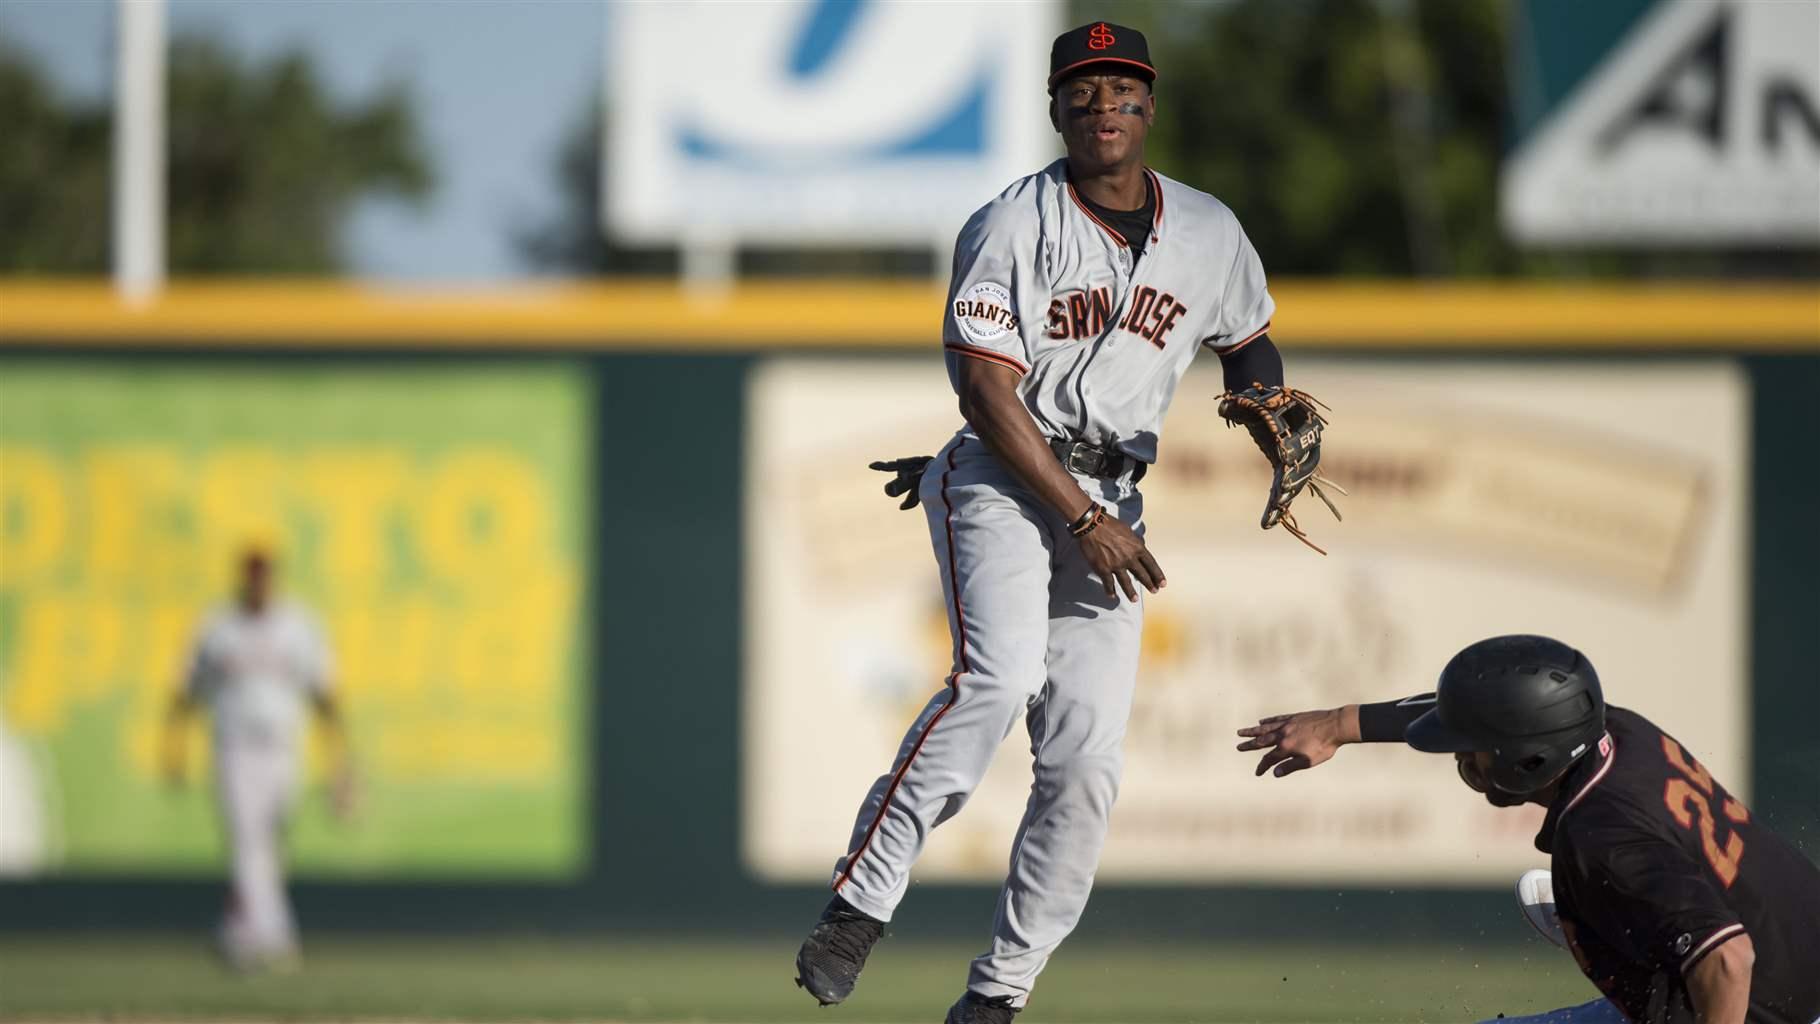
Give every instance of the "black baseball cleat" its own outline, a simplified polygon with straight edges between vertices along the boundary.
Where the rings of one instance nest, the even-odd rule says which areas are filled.
[[[864,914],[836,895],[824,910],[820,919],[800,949],[796,959],[797,985],[807,990],[823,1006],[838,1004],[851,995],[870,952],[884,933],[884,923]]]
[[[987,998],[969,990],[949,1010],[944,1024],[1011,1024],[1014,1015],[1021,1011],[1012,1004],[1012,997],[1004,996]]]

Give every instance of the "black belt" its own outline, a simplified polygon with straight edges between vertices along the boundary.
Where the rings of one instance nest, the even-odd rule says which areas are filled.
[[[1133,484],[1142,479],[1149,465],[1115,449],[1109,449],[1078,440],[1050,440],[1050,446],[1063,466],[1071,471],[1102,479],[1116,479],[1130,472]]]

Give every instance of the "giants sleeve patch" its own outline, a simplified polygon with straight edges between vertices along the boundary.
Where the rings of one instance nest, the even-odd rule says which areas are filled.
[[[980,282],[975,284],[954,302],[952,313],[956,325],[967,338],[977,343],[987,344],[1003,338],[1017,329],[1018,321],[1013,309],[1009,292],[1004,286],[990,282]]]

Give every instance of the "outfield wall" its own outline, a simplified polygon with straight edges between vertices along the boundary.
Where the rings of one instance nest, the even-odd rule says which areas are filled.
[[[806,306],[801,295],[740,293],[719,306],[660,290],[540,299],[399,300],[304,290],[178,290],[171,305],[133,314],[89,289],[0,289],[0,443],[16,443],[54,417],[25,411],[31,383],[98,376],[137,392],[39,442],[88,466],[77,450],[111,418],[155,440],[153,421],[196,405],[167,397],[157,406],[160,381],[264,382],[272,406],[309,425],[271,442],[279,453],[319,459],[322,437],[401,458],[399,479],[372,478],[413,510],[402,537],[367,554],[417,568],[359,576],[362,551],[317,530],[307,513],[273,518],[298,544],[299,584],[358,628],[364,606],[390,625],[408,620],[411,594],[446,613],[483,615],[472,593],[438,583],[437,566],[455,571],[464,548],[457,511],[438,520],[425,494],[477,494],[435,482],[449,460],[463,456],[460,423],[494,438],[515,434],[548,495],[527,506],[552,540],[542,564],[578,573],[567,602],[534,619],[573,643],[567,658],[527,666],[521,659],[550,644],[513,644],[504,625],[493,671],[345,667],[358,714],[362,694],[390,694],[371,708],[360,742],[382,780],[439,778],[469,817],[388,826],[388,807],[435,808],[431,790],[382,785],[362,830],[306,822],[298,843],[300,910],[308,927],[795,930],[821,899],[813,882],[816,818],[788,821],[789,807],[844,817],[879,764],[825,736],[852,723],[854,736],[890,729],[904,692],[917,687],[928,617],[912,612],[893,651],[894,602],[933,586],[917,518],[866,501],[868,445],[919,442],[932,451],[952,424],[943,418],[939,362],[921,340],[923,286]],[[1424,593],[1484,590],[1531,561],[1586,584],[1536,593],[1563,616],[1590,614],[1564,604],[1585,591],[1640,639],[1618,642],[1624,697],[1688,736],[1712,728],[1718,764],[1743,763],[1754,810],[1816,854],[1820,851],[1820,745],[1808,724],[1820,712],[1803,641],[1820,609],[1820,482],[1811,473],[1820,417],[1820,295],[1773,288],[1742,305],[1758,334],[1713,332],[1687,293],[1423,289],[1382,293],[1305,285],[1303,306],[1327,333],[1282,327],[1292,375],[1311,366],[1327,394],[1345,394],[1330,451],[1370,443],[1380,487],[1364,486],[1346,526],[1318,525],[1339,553],[1349,545],[1365,562],[1308,562],[1314,556],[1250,525],[1255,481],[1219,488],[1226,450],[1177,443],[1203,477],[1173,479],[1167,455],[1152,498],[1177,515],[1172,578],[1329,572],[1310,581],[1317,608],[1364,580],[1370,606],[1400,610],[1390,624],[1316,636],[1323,664],[1261,683],[1291,701],[1344,698],[1351,654],[1395,678],[1390,692],[1475,618],[1426,634],[1395,624],[1431,621]],[[1112,852],[1090,918],[1103,930],[1301,937],[1310,933],[1478,935],[1506,917],[1504,886],[1493,881],[1517,863],[1457,871],[1483,849],[1518,850],[1522,837],[1450,828],[1448,793],[1411,790],[1363,768],[1312,806],[1343,816],[1391,791],[1389,805],[1354,829],[1302,838],[1270,823],[1243,764],[1212,725],[1224,705],[1192,688],[1205,661],[1177,659],[1173,676],[1145,681],[1176,703],[1156,704],[1152,717],[1208,724],[1205,745],[1165,729],[1138,755],[1122,808],[1161,822],[1200,808],[1211,820],[1264,822],[1250,835],[1216,827]],[[1670,509],[1624,543],[1547,565],[1549,554],[1592,537],[1570,530],[1523,536],[1484,528],[1496,510],[1384,489],[1449,436],[1446,416],[1426,435],[1408,435],[1382,409],[1397,407],[1410,381],[1474,406],[1499,403],[1501,423],[1532,407],[1559,428],[1564,452],[1588,449],[1599,459],[1577,492],[1608,485],[1601,507]],[[95,832],[91,847],[121,857],[62,857],[55,873],[0,881],[0,928],[203,926],[217,905],[205,804],[160,810],[148,787],[121,806],[153,809],[130,840]],[[777,687],[790,679],[788,648],[775,641],[842,608],[800,604],[835,580],[882,604],[829,632],[856,640],[858,699],[839,722]],[[110,673],[79,643],[69,670],[27,675],[42,703],[119,690],[123,698],[99,703],[125,724],[60,756],[109,751],[127,761],[142,756],[146,709],[156,708],[156,668]],[[1001,857],[991,833],[945,847],[919,881],[901,927],[976,933],[991,913],[979,888]],[[888,414],[817,413],[854,453],[790,449],[772,412],[818,394],[817,381],[883,389],[869,401]],[[17,545],[0,549],[0,702],[20,702],[19,625],[41,599]],[[1460,448],[1478,462],[1578,472],[1550,462],[1523,431],[1461,429]],[[462,799],[513,768],[538,797],[573,809],[565,824]],[[1203,634],[1220,616],[1217,587],[1180,615],[1165,652],[1234,650]],[[507,430],[454,408],[415,408],[453,393],[436,382],[490,380]],[[310,380],[364,380],[379,419],[309,406]],[[833,553],[820,582],[779,578],[772,555],[819,533]],[[1016,788],[1003,781],[961,820],[1010,832]],[[148,598],[171,622],[220,583],[218,574]],[[511,408],[514,381],[552,382],[569,413]],[[840,683],[854,659],[806,649],[804,678]],[[524,735],[576,726],[574,747],[557,744],[545,775]],[[1411,576],[1407,567],[1446,551],[1433,565],[1474,564],[1471,579]],[[442,685],[466,729],[424,730]],[[1184,389],[1174,427],[1218,379],[1199,373]],[[829,793],[808,801],[775,801],[803,780],[828,779]],[[1252,687],[1223,690],[1248,713],[1272,705]],[[60,571],[115,586],[96,574],[91,547]],[[1704,545],[1710,579],[1689,578],[1687,544]],[[308,500],[352,514],[359,501],[298,490]],[[190,448],[178,459],[195,471],[223,452]],[[428,557],[410,553],[413,538],[445,527]],[[198,559],[218,538],[179,529]],[[399,645],[368,639],[368,658],[397,657]],[[652,332],[648,341],[613,319],[623,309]],[[892,576],[884,589],[863,586],[870,566]],[[1465,846],[1437,849],[1432,841],[1466,834]],[[227,454],[247,456],[244,424]],[[1202,545],[1209,523],[1238,522]],[[0,489],[21,471],[0,461]],[[1440,334],[1443,320],[1480,337]],[[780,318],[803,324],[801,335],[779,329]]]

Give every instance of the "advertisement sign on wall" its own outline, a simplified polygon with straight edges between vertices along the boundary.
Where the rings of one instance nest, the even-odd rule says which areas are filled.
[[[1149,544],[1170,579],[1167,591],[1147,599],[1143,660],[1126,748],[1127,769],[1099,877],[1110,881],[1505,884],[1541,858],[1527,842],[1540,822],[1536,808],[1498,812],[1460,784],[1449,761],[1396,746],[1344,750],[1330,767],[1281,779],[1252,777],[1257,755],[1234,752],[1234,730],[1270,713],[1394,698],[1426,690],[1453,651],[1488,634],[1552,633],[1583,648],[1599,668],[1611,701],[1640,710],[1683,739],[1729,785],[1748,787],[1744,618],[1746,383],[1729,363],[1294,361],[1291,380],[1333,405],[1326,472],[1352,492],[1341,524],[1312,507],[1302,517],[1326,559],[1279,531],[1258,530],[1268,472],[1253,444],[1214,414],[1219,372],[1210,359],[1187,377],[1163,435],[1160,462],[1144,483]],[[898,513],[867,461],[936,451],[959,423],[940,359],[768,362],[753,377],[750,398],[743,853],[752,870],[771,881],[826,881],[870,782],[888,769],[904,730],[950,670],[951,643],[923,512]],[[1030,781],[1028,743],[1020,727],[1006,741],[980,791],[932,837],[916,879],[989,881],[1001,878]],[[1701,429],[1685,430],[1687,410],[1698,408]]]
[[[899,0],[717,3],[689,2],[615,5],[607,37],[607,122],[603,154],[606,228],[618,238],[667,244],[707,236],[716,241],[903,243],[921,245],[956,231],[967,216],[1019,177],[1034,172],[1060,152],[1044,112],[1047,48],[1060,27],[1061,5],[1053,3],[929,4]]]
[[[200,363],[153,366],[89,361],[79,363],[9,362],[0,378],[0,801],[1,863],[12,872],[197,872],[221,861],[209,785],[170,792],[159,777],[158,732],[203,614],[229,597],[238,554],[251,544],[275,551],[280,590],[306,607],[327,633],[365,795],[355,822],[332,824],[318,799],[301,800],[290,838],[295,866],[305,874],[555,876],[574,873],[584,861],[582,706],[588,658],[582,628],[590,393],[584,376],[564,369],[293,367],[275,371]],[[192,762],[207,758],[202,730],[191,736]]]
[[[1707,0],[1620,0],[1591,6],[1570,0],[1524,0],[1515,10],[1514,93],[1521,136],[1503,170],[1502,211],[1506,227],[1521,241],[1546,244],[1812,245],[1820,241],[1820,12],[1820,4],[1711,2]]]

